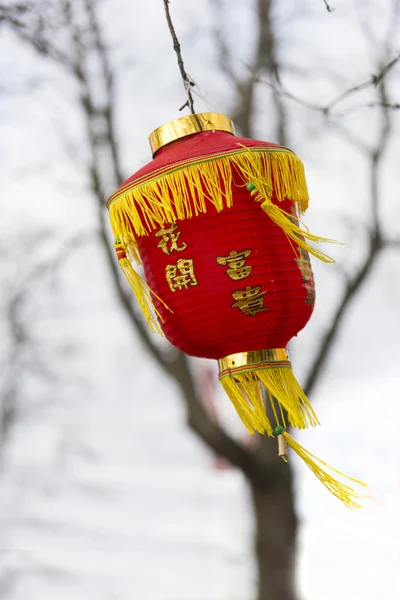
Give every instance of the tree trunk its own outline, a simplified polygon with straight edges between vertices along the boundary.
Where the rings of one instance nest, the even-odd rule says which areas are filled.
[[[293,503],[293,495],[292,491],[293,479],[292,468],[277,457],[266,469],[261,481],[250,481],[255,519],[255,549],[258,571],[258,593],[257,600],[297,600],[295,581],[296,536],[298,524]],[[268,440],[269,443],[276,445],[276,440]]]

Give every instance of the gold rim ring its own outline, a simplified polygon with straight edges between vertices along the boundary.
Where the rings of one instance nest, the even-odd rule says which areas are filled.
[[[257,351],[244,352],[230,355],[218,360],[219,372],[221,373],[230,370],[234,370],[239,368],[255,366],[260,363],[264,363],[269,362],[269,363],[289,361],[288,353],[286,349],[282,348],[277,349],[269,349]]]

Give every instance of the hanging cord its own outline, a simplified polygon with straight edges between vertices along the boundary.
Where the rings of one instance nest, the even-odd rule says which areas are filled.
[[[194,82],[187,73],[185,69],[181,52],[180,44],[178,39],[171,19],[170,12],[169,8],[170,0],[163,0],[164,4],[166,17],[169,29],[173,42],[173,47],[176,53],[179,68],[186,92],[187,96],[187,101],[178,109],[181,111],[187,106],[190,110],[193,115],[195,114],[193,97],[192,96],[191,89],[195,84]]]

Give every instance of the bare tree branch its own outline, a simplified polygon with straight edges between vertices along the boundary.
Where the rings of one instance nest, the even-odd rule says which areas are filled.
[[[378,139],[375,146],[369,153],[371,227],[369,231],[368,251],[364,259],[354,275],[349,278],[343,294],[339,301],[328,329],[322,337],[317,349],[314,361],[311,366],[304,386],[306,394],[310,395],[314,389],[343,324],[348,308],[367,280],[383,248],[389,246],[383,236],[379,213],[380,201],[379,176],[381,164],[389,142],[391,130],[390,112],[387,106],[388,100],[386,85],[383,76],[380,80],[379,94],[381,105],[381,115],[382,123]]]
[[[311,110],[322,111],[323,113],[324,108],[317,104],[311,103],[297,96],[286,90],[281,81],[278,86],[276,81],[270,81],[260,77],[259,73],[255,70],[248,64],[248,68],[255,83],[260,83],[265,85],[269,87],[282,97],[284,97],[294,101],[302,106]]]
[[[24,42],[28,44],[36,50],[40,55],[50,58],[68,68],[69,64],[68,56],[63,52],[53,43],[45,38],[44,34],[45,28],[44,20],[37,8],[32,3],[20,3],[11,7],[7,7],[2,4],[0,6],[0,25],[8,25],[15,34]],[[26,22],[23,17],[31,17],[31,23]]]
[[[328,12],[332,13],[335,9],[330,6],[327,1],[328,0],[323,0],[326,8]]]
[[[273,2],[270,0],[259,0],[258,5],[258,19],[260,26],[256,65],[257,70],[263,67],[274,79],[279,86],[281,81],[281,73],[280,64],[278,58],[278,46],[273,23]],[[273,89],[272,97],[275,108],[276,120],[276,129],[275,138],[277,142],[283,146],[288,146],[288,117],[285,105],[281,97],[277,91]]]
[[[117,182],[122,182],[123,178],[119,147],[114,125],[115,121],[114,80],[113,72],[109,61],[108,52],[105,44],[103,40],[96,13],[93,4],[93,0],[85,0],[85,3],[91,29],[94,35],[95,46],[99,55],[101,68],[107,91],[107,101],[104,110],[104,117],[106,120],[107,126],[106,130],[107,138],[112,154],[114,170],[114,176]]]
[[[249,69],[255,82],[264,84],[272,88],[276,93],[293,101],[308,109],[320,112],[327,116],[331,115],[334,108],[344,100],[352,96],[373,86],[378,87],[382,82],[384,78],[389,72],[400,60],[400,53],[379,69],[379,72],[361,83],[353,86],[342,92],[324,106],[307,101],[291,93],[285,88],[280,80],[266,80],[260,77],[256,69]],[[365,106],[378,106],[382,103],[370,103]]]
[[[359,268],[357,272],[348,282],[344,292],[333,315],[328,329],[319,342],[315,357],[304,384],[304,391],[309,397],[313,393],[322,371],[325,366],[326,362],[340,331],[340,327],[342,326],[349,307],[364,283],[371,272],[376,261],[383,246],[381,240],[373,237],[370,241],[369,250],[362,264]]]
[[[392,103],[388,102],[384,103],[380,102],[373,102],[366,105],[368,107],[374,108],[377,107],[383,107],[388,108],[392,110],[399,110],[400,108],[400,103]]]
[[[227,42],[224,30],[223,31],[224,15],[221,0],[211,0],[210,8],[214,11],[213,28],[213,35],[218,49],[217,58],[219,66],[222,72],[226,74],[230,81],[236,86],[238,85],[238,78],[234,66],[234,62],[232,59],[232,54],[229,46]]]
[[[384,78],[393,67],[397,64],[400,59],[400,53],[393,58],[386,65],[382,66],[378,74],[373,75],[367,80],[361,83],[351,87],[345,91],[340,94],[335,98],[326,106],[324,110],[330,112],[338,104],[348,97],[366,89],[372,86],[376,87],[382,82]]]
[[[214,31],[214,37],[217,44],[220,67],[230,80],[237,90],[238,98],[232,116],[234,122],[245,137],[253,137],[253,129],[251,121],[254,113],[255,86],[258,81],[254,74],[260,72],[267,72],[277,84],[272,86],[272,99],[275,107],[276,117],[276,129],[275,138],[286,146],[288,136],[287,132],[288,122],[285,106],[281,99],[278,89],[280,80],[280,66],[277,54],[277,42],[273,22],[273,0],[257,0],[257,21],[256,44],[253,56],[248,67],[248,75],[242,79],[237,75],[234,68],[234,60],[222,30],[222,25],[224,18],[221,0],[213,0],[213,5],[216,24]]]
[[[381,68],[381,69],[378,75],[373,76],[373,83],[376,87],[379,83],[381,83],[383,79],[392,68],[397,64],[400,59],[400,52],[398,55],[394,57],[394,58]]]
[[[33,288],[45,277],[60,268],[65,261],[87,241],[88,237],[81,233],[66,241],[49,259],[41,261],[33,267],[23,281],[19,284],[17,289],[7,301],[6,310],[6,315],[11,341],[7,354],[8,358],[7,363],[2,369],[6,374],[1,390],[0,417],[0,455],[1,455],[20,410],[19,401],[19,390],[24,371],[27,367],[27,354],[32,353],[31,363],[34,372],[43,371],[43,366],[37,355],[37,349],[32,338],[28,327],[23,318],[21,313]],[[50,371],[46,370],[45,375],[49,377]]]
[[[372,223],[375,235],[382,240],[382,228],[380,223],[379,212],[380,193],[379,192],[379,172],[381,163],[390,138],[391,128],[391,115],[387,105],[389,103],[386,83],[382,77],[380,86],[378,91],[381,104],[381,116],[382,122],[380,134],[375,148],[371,154],[370,182],[371,192],[371,201]]]
[[[229,436],[208,414],[195,389],[193,377],[190,371],[188,357],[184,354],[179,352],[176,359],[171,365],[171,374],[179,384],[182,391],[187,413],[187,421],[190,428],[215,452],[240,469],[249,480],[260,480],[263,472],[263,463],[261,458],[256,456],[252,451],[246,448]]]

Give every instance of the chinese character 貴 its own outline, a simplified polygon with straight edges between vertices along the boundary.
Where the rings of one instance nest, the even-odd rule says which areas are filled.
[[[231,279],[235,280],[239,280],[248,277],[252,271],[252,267],[248,265],[245,265],[246,259],[251,253],[251,250],[245,250],[238,252],[235,250],[230,251],[228,256],[222,257],[217,257],[217,263],[221,265],[226,265],[229,267],[226,272]]]
[[[264,306],[264,297],[265,291],[260,292],[261,288],[260,286],[253,287],[248,286],[243,290],[238,290],[232,293],[232,297],[237,301],[232,306],[240,309],[246,315],[254,316],[258,313],[267,310]]]
[[[179,252],[186,249],[187,245],[184,241],[180,247],[178,245],[178,240],[181,234],[181,231],[175,231],[179,228],[177,224],[173,224],[168,228],[163,228],[156,233],[154,237],[162,237],[157,247],[161,248],[164,253],[168,255],[173,251],[177,251]]]
[[[193,259],[179,259],[176,265],[166,265],[166,276],[170,289],[174,292],[183,288],[188,289],[188,285],[196,286],[198,283],[194,271]]]

